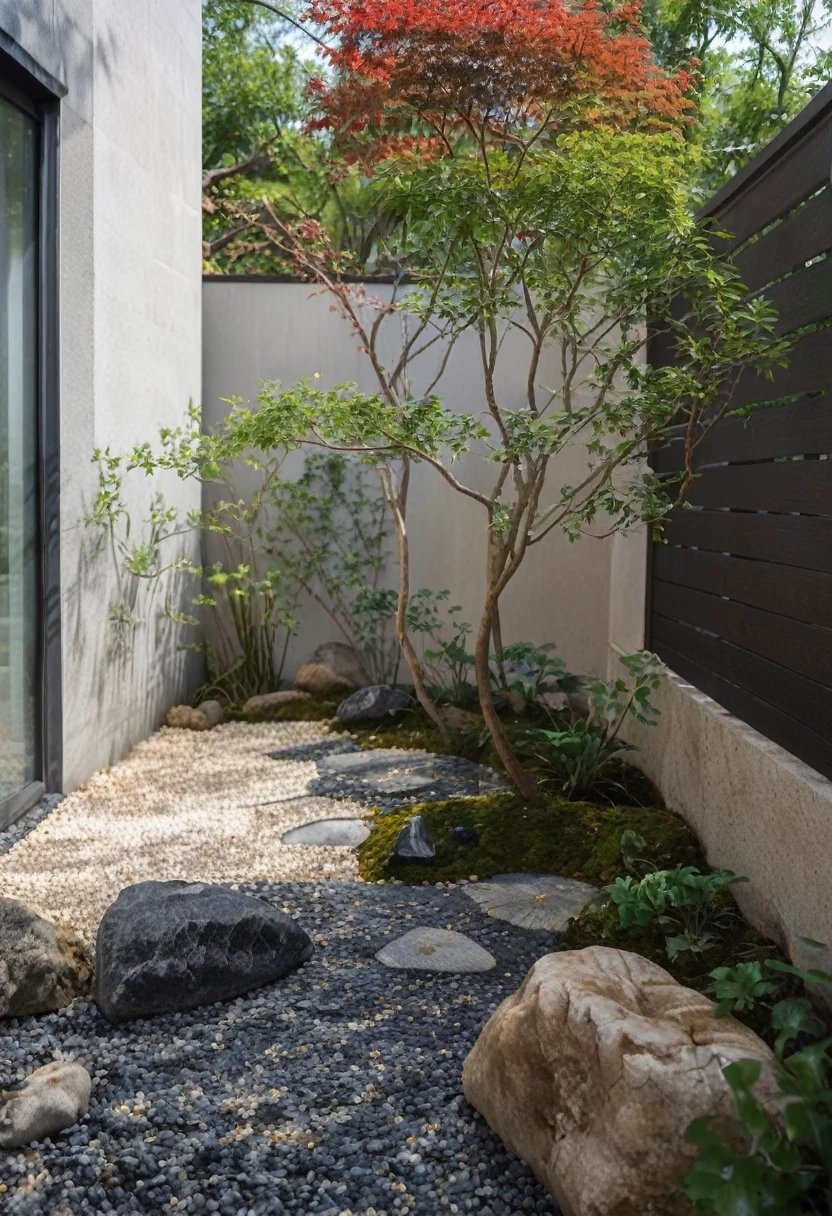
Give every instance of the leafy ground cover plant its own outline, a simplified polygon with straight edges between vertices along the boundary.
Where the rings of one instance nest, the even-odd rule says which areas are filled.
[[[700,1155],[681,1185],[682,1191],[704,1216],[764,1216],[770,1212],[790,1216],[808,1213],[828,1213],[832,1208],[832,1038],[819,1038],[784,1059],[785,1050],[801,1037],[823,1035],[826,1027],[805,998],[786,998],[771,1006],[770,1029],[776,1033],[775,1052],[780,1063],[778,1082],[784,1100],[775,1122],[752,1091],[762,1072],[759,1061],[740,1060],[722,1069],[734,1102],[736,1126],[715,1126],[708,1115],[694,1121],[688,1130],[688,1139],[700,1148]],[[745,1010],[776,989],[759,966],[740,965],[732,969],[722,968],[712,974],[717,995],[723,994],[716,1015]],[[799,968],[776,958],[765,962],[768,974],[792,976],[812,984],[832,988],[832,977],[822,970]],[[803,939],[806,945],[818,947],[822,944]]]
[[[650,700],[650,695],[660,686],[662,663],[648,651],[620,657],[631,682],[621,678],[611,682],[591,681],[584,689],[589,705],[589,718],[574,718],[558,728],[534,728],[529,731],[525,749],[539,760],[549,778],[567,797],[584,798],[590,796],[601,780],[610,780],[613,761],[627,751],[638,750],[620,737],[620,732],[628,717],[643,725],[654,725],[659,712]]]
[[[666,870],[654,870],[638,880],[628,873],[606,888],[618,912],[620,926],[624,929],[654,925],[676,930],[665,937],[666,953],[671,960],[686,951],[699,954],[709,949],[716,941],[716,931],[725,927],[725,920],[734,916],[733,911],[716,898],[725,887],[749,880],[726,870],[713,870],[702,873],[696,866],[684,866]]]
[[[530,709],[546,703],[546,699],[578,691],[580,684],[579,678],[568,670],[564,661],[551,653],[556,647],[550,643],[539,646],[528,642],[518,642],[504,647],[490,655],[494,703],[498,710],[509,704],[512,708],[524,707]]]

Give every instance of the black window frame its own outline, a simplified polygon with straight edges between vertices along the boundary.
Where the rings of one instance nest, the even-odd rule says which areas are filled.
[[[38,275],[37,394],[39,587],[36,765],[37,779],[0,804],[0,829],[10,825],[46,793],[61,791],[63,767],[60,544],[60,385],[59,312],[59,183],[60,99],[67,91],[6,34],[0,30],[0,97],[36,121],[38,129]]]

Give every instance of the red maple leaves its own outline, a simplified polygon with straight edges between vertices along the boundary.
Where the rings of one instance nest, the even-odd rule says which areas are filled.
[[[560,0],[312,0],[306,17],[323,28],[332,45],[329,56],[337,77],[334,86],[315,83],[322,114],[314,125],[334,132],[338,140],[379,156],[404,148],[421,154],[453,153],[460,136],[522,142],[579,122],[599,122],[620,128],[635,124],[678,125],[692,105],[687,95],[692,79],[687,72],[669,75],[656,64],[639,22],[640,3],[625,3],[607,12],[594,0],[568,6]]]

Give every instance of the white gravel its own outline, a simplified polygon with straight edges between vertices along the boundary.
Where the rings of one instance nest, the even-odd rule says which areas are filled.
[[[333,800],[305,794],[317,772],[313,761],[269,759],[269,750],[321,740],[330,732],[321,723],[256,723],[228,723],[206,733],[164,728],[138,746],[126,759],[97,775],[65,799],[27,835],[0,857],[0,894],[26,902],[51,919],[66,922],[91,939],[104,911],[124,886],[144,880],[178,879],[219,882],[275,882],[357,878],[356,857],[350,846],[285,845],[280,838],[288,829],[336,814]],[[337,815],[367,816],[369,809],[350,802],[339,802]]]

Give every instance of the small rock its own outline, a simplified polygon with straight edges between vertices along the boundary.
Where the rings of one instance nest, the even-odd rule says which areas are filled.
[[[496,965],[495,957],[467,936],[458,932],[430,927],[416,927],[379,950],[375,957],[384,965],[396,969],[412,969],[442,972],[465,973],[480,972],[493,969]]]
[[[104,914],[96,939],[96,1000],[104,1015],[112,1022],[184,1010],[229,999],[278,979],[299,966],[312,955],[312,940],[294,920],[263,901],[223,886],[175,881],[149,882],[126,887]]]
[[[341,698],[371,682],[361,657],[354,648],[344,643],[330,642],[318,647],[308,661],[299,669],[294,682],[296,688],[320,698]]]
[[[170,708],[165,717],[165,725],[169,727],[199,731],[211,729],[211,722],[206,714],[199,710],[187,705],[178,705]]]
[[[425,819],[419,814],[409,819],[398,835],[390,860],[408,861],[421,860],[429,860],[435,857],[436,851]]]
[[[518,991],[506,999],[492,1016],[463,1065],[463,1093],[493,1129],[551,1191],[563,1212],[588,1216],[680,1216],[691,1208],[676,1188],[699,1151],[684,1138],[690,1122],[703,1115],[731,1116],[734,1106],[721,1069],[739,1059],[759,1060],[763,1068],[755,1094],[771,1114],[779,1102],[774,1056],[761,1039],[731,1016],[716,1020],[712,1000],[676,982],[663,968],[636,954],[601,946],[544,956],[532,967]]]
[[[244,714],[257,714],[272,711],[292,702],[312,700],[311,694],[295,689],[290,689],[253,696],[246,701],[241,709]]]
[[[208,720],[210,727],[212,728],[222,723],[224,719],[224,712],[222,704],[218,701],[213,699],[201,702],[197,707],[197,712],[203,713]]]
[[[68,1006],[76,997],[88,997],[92,986],[92,961],[80,938],[68,927],[53,924],[27,906],[12,899],[0,897],[0,1016],[24,1016],[54,1011]]]
[[[56,1135],[79,1121],[87,1113],[91,1089],[91,1076],[80,1064],[64,1061],[56,1061],[38,1069],[30,1075],[21,1090],[0,1092],[0,1148],[12,1149]]]
[[[482,725],[482,719],[478,714],[455,706],[450,706],[439,709],[439,714],[446,728],[453,733],[462,733],[478,726]]]
[[[457,826],[451,829],[451,835],[455,843],[465,846],[475,846],[480,841],[477,832],[472,828],[465,826]]]
[[[406,709],[413,705],[413,698],[402,689],[395,688],[387,684],[365,686],[349,696],[338,705],[335,716],[343,723],[382,718],[392,713]]]

